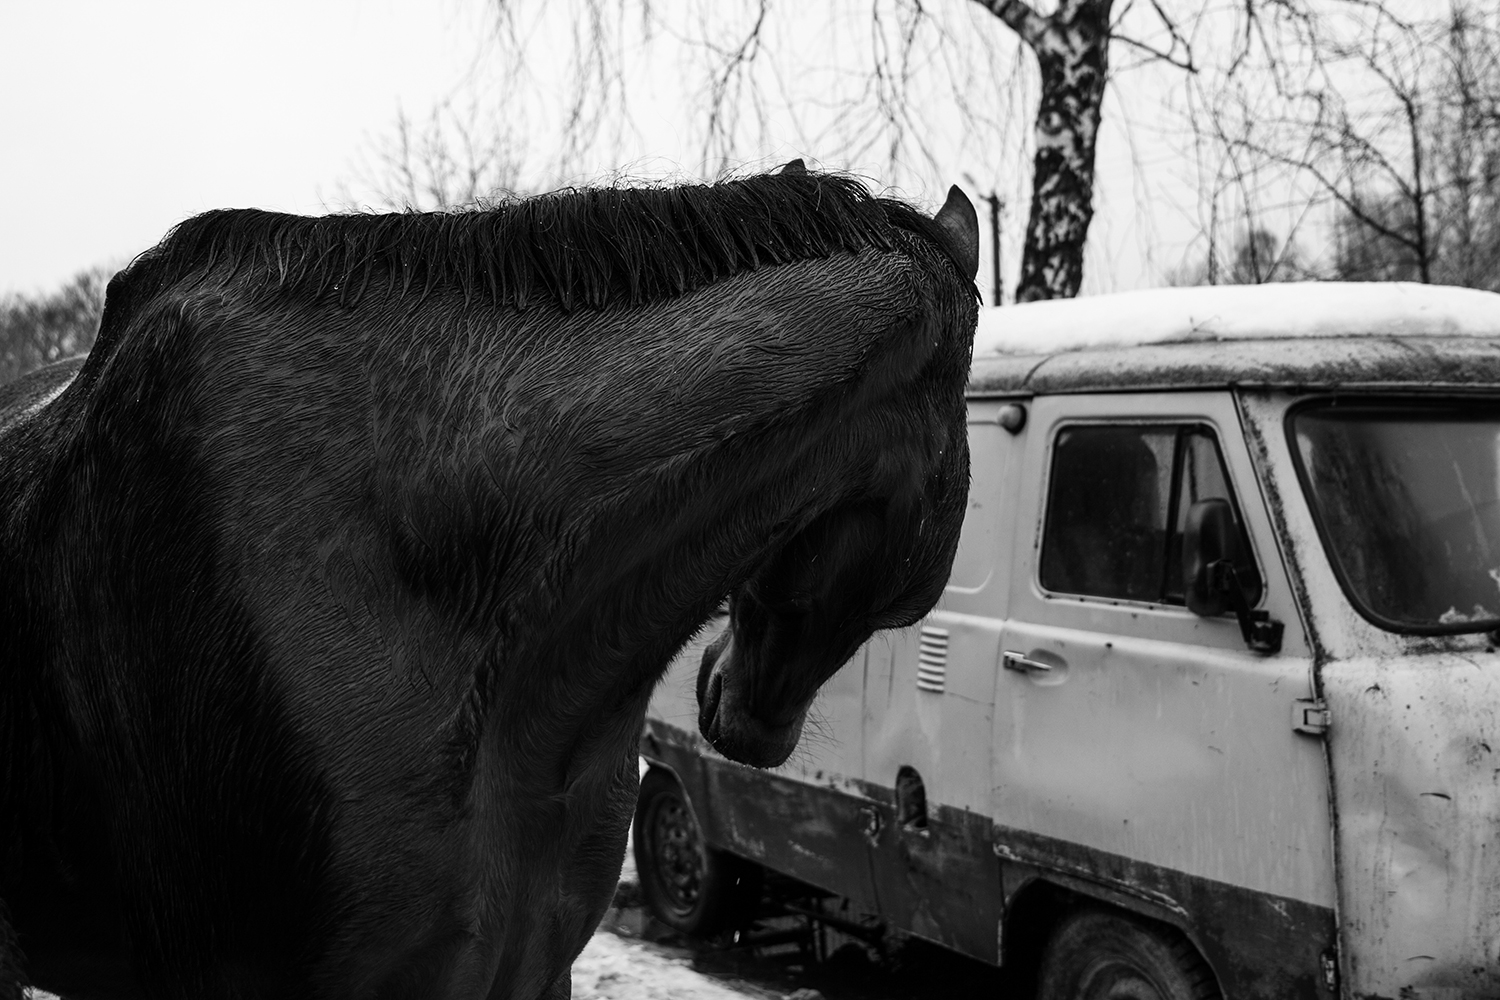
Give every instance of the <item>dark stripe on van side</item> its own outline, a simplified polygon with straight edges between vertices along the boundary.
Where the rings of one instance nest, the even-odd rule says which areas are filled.
[[[847,780],[837,787],[813,785],[736,764],[706,751],[696,735],[652,719],[642,739],[642,755],[677,774],[712,845],[851,900],[895,928],[991,963],[1036,960],[1037,954],[1016,955],[1015,947],[1040,948],[1034,936],[1009,921],[1024,922],[1039,892],[1092,898],[1181,928],[1210,962],[1228,999],[1269,997],[1329,1000],[1323,985],[1322,956],[1334,947],[1336,928],[1333,910],[1192,875],[1031,832],[992,824],[986,816],[945,806],[930,806],[926,831],[899,827],[893,788]]]
[[[861,834],[863,799],[828,789],[818,788],[697,751],[698,737],[650,719],[641,750],[648,760],[667,765],[679,778],[709,844],[849,899],[871,914],[878,912],[867,845]]]
[[[1334,955],[1337,928],[1333,909],[1212,880],[1024,830],[996,825],[993,829],[993,848],[1000,857],[1008,915],[1017,911],[1026,893],[1035,891],[1040,880],[1176,925],[1188,935],[1217,973],[1226,998],[1297,998],[1301,1000],[1327,1000],[1332,996],[1323,985],[1323,954]]]
[[[846,898],[892,927],[993,964],[999,964],[998,928],[1002,905],[1000,873],[992,848],[989,818],[939,806],[925,829],[900,827],[893,789],[861,781],[845,781],[840,788],[820,787],[740,765],[703,751],[703,743],[693,734],[649,719],[641,750],[647,758],[677,773],[710,844]]]
[[[989,818],[969,811],[929,804],[926,828],[900,825],[894,789],[860,782],[862,793],[876,802],[881,819],[879,833],[870,850],[881,913],[890,926],[992,964],[1000,964],[1000,921],[1003,910],[1002,883],[992,850]]]

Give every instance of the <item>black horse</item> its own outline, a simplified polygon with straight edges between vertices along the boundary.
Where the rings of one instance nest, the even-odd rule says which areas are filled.
[[[8,947],[0,911],[0,965],[66,997],[173,998],[566,997],[570,967],[613,895],[637,787],[636,743],[650,691],[673,655],[729,594],[734,627],[704,675],[703,729],[729,757],[764,766],[786,758],[812,693],[874,629],[911,623],[937,601],[955,549],[968,483],[963,393],[975,320],[975,213],[956,190],[935,220],[840,177],[796,169],[708,186],[561,193],[477,213],[303,218],[252,211],[219,211],[188,220],[111,282],[98,343],[86,361],[44,371],[2,391],[0,421],[0,887],[20,948]]]

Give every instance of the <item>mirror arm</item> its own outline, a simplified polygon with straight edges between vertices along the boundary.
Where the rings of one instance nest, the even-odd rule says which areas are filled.
[[[1228,597],[1238,620],[1244,641],[1251,650],[1273,656],[1280,651],[1284,629],[1283,623],[1271,619],[1267,611],[1250,609],[1233,563],[1222,559],[1209,565],[1208,569],[1210,589],[1224,594]]]

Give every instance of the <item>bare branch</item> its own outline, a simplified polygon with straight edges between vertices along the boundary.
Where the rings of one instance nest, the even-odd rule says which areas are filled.
[[[757,0],[757,14],[749,30],[733,49],[720,52],[724,59],[720,69],[715,73],[710,86],[708,123],[704,141],[704,157],[710,158],[712,147],[717,144],[721,148],[720,160],[727,160],[732,145],[733,117],[734,104],[729,100],[731,94],[737,95],[747,68],[754,63],[761,50],[761,35],[769,8],[770,0]]]
[[[1149,57],[1148,62],[1163,62],[1192,74],[1200,72],[1193,58],[1192,46],[1182,33],[1177,20],[1166,11],[1158,0],[1150,0],[1150,5],[1162,25],[1166,28],[1170,42],[1168,49],[1163,50],[1135,38],[1125,35],[1119,26],[1136,1],[1131,0],[1120,12],[1110,27],[1111,38],[1143,52]]]
[[[1162,51],[1137,40],[1121,34],[1112,34],[1112,41],[1120,42],[1145,53],[1154,61],[1164,62],[1190,73],[1195,74],[1199,72],[1198,68],[1193,62],[1190,54],[1186,57],[1177,57],[1169,52]]]

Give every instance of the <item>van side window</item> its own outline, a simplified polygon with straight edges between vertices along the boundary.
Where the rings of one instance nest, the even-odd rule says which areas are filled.
[[[1058,436],[1054,448],[1040,564],[1040,583],[1047,591],[1154,603],[1183,604],[1182,535],[1190,505],[1203,499],[1224,498],[1238,511],[1213,431],[1202,425],[1159,426],[1117,425],[1067,427]],[[1239,569],[1249,592],[1259,594],[1259,577],[1253,564]]]

